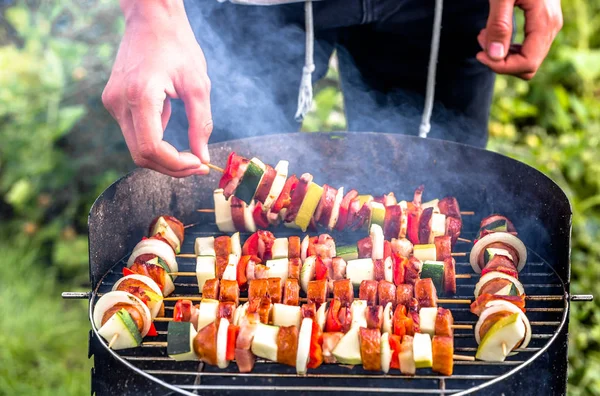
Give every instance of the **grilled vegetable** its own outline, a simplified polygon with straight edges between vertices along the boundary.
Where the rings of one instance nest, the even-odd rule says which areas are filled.
[[[435,287],[436,291],[443,292],[444,290],[444,261],[424,261],[420,276],[422,279],[429,278],[431,279]]]
[[[194,338],[196,337],[197,333],[192,323],[186,322],[179,322],[173,321],[168,323],[167,348],[167,355],[177,361],[197,360],[197,357],[193,347]]]
[[[298,344],[296,360],[296,369],[298,374],[306,374],[311,344],[311,337],[312,333],[313,321],[311,318],[304,318],[301,324],[298,339]]]
[[[374,280],[374,264],[372,259],[357,259],[348,261],[346,269],[346,277],[351,280],[352,283],[355,287],[360,285],[363,280]],[[303,264],[306,265],[306,262]]]
[[[508,353],[517,345],[521,342],[525,335],[525,327],[521,319],[519,313],[514,313],[504,317],[495,323],[488,331],[482,340],[479,346],[476,354],[476,358],[482,360],[500,362],[504,361]]]
[[[430,335],[421,333],[415,333],[413,341],[413,353],[415,365],[416,368],[425,368],[432,367],[433,363],[432,346]]]
[[[273,361],[277,361],[278,352],[277,339],[279,330],[279,326],[272,326],[261,323],[257,323],[256,329],[251,348],[252,352],[257,356]]]
[[[299,306],[295,306],[280,304],[273,304],[272,313],[273,325],[278,326],[295,326],[299,328],[301,323],[301,309]]]
[[[213,237],[198,237],[195,241],[195,252],[196,256],[211,256],[215,257],[216,255],[214,248],[214,244],[215,238]]]
[[[354,365],[361,364],[362,360],[361,355],[361,347],[359,339],[359,327],[352,327],[342,338],[332,352],[333,355],[339,363]]]

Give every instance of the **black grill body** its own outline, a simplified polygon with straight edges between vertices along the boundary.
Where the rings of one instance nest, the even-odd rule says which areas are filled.
[[[562,190],[551,180],[536,170],[520,162],[498,154],[450,142],[388,134],[366,133],[305,133],[276,135],[225,142],[209,146],[213,164],[223,166],[231,150],[247,157],[257,156],[266,163],[273,164],[283,158],[290,162],[290,174],[312,173],[317,183],[356,189],[360,192],[379,195],[393,191],[399,198],[410,199],[417,185],[425,184],[424,200],[451,195],[457,197],[462,209],[475,211],[475,216],[463,216],[463,229],[467,238],[473,237],[482,218],[493,213],[502,213],[513,221],[523,242],[553,268],[564,283],[564,291],[569,292],[571,213],[569,201]],[[218,233],[213,220],[195,210],[213,207],[212,194],[221,175],[213,171],[209,176],[175,179],[141,168],[129,174],[110,186],[95,202],[89,215],[90,277],[94,291],[105,273],[125,256],[145,234],[149,223],[157,214],[172,214],[187,224],[202,222],[201,229]],[[505,380],[482,390],[478,394],[531,394],[558,395],[566,393],[567,360],[567,322],[550,348],[531,364]],[[98,395],[164,395],[172,392],[126,368],[110,354],[90,332],[90,356],[95,356],[92,372],[92,392]],[[359,378],[345,381],[345,386],[376,387],[378,380]],[[323,385],[322,379],[291,378],[284,384]],[[462,370],[470,375],[485,375],[494,367],[476,366]],[[531,290],[526,287],[527,294],[550,294],[546,289]],[[179,384],[194,384],[194,376],[178,379]],[[169,369],[169,362],[154,362],[157,369]],[[463,389],[482,383],[465,379]],[[231,377],[231,384],[244,385],[246,380]],[[287,232],[282,229],[273,231],[276,235]],[[335,239],[349,236],[333,233]]]

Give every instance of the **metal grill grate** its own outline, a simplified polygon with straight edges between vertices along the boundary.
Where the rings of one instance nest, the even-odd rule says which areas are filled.
[[[553,268],[534,252],[529,250],[529,261],[519,275],[527,295],[527,314],[532,326],[533,334],[529,347],[519,349],[517,354],[500,363],[477,361],[456,361],[453,376],[442,376],[428,369],[419,369],[416,376],[405,376],[396,371],[386,375],[364,371],[361,366],[324,365],[304,376],[298,376],[293,368],[267,361],[258,360],[252,373],[238,373],[236,364],[232,362],[227,369],[222,370],[199,362],[177,362],[167,356],[165,346],[145,345],[134,349],[115,351],[108,349],[106,342],[101,343],[115,358],[134,371],[157,383],[178,393],[192,395],[202,391],[288,391],[311,392],[315,391],[435,394],[466,394],[483,388],[506,378],[531,363],[548,349],[565,323],[568,316],[570,298],[565,291],[564,284]],[[108,271],[92,293],[90,301],[90,318],[95,335],[99,337],[91,319],[94,304],[100,295],[111,290],[113,285],[122,275],[122,269],[126,263],[127,256]],[[455,352],[474,356],[477,346],[472,330],[455,330]],[[215,225],[207,223],[187,229],[182,252],[193,252],[193,244],[196,237],[214,235]],[[456,324],[476,324],[476,317],[466,305],[450,304],[440,304],[452,311]],[[176,292],[169,297],[199,295],[196,279],[180,277],[175,283]],[[473,289],[479,277],[475,276],[470,279],[457,279],[457,299],[473,299]],[[195,272],[195,258],[178,258],[179,271]],[[158,334],[152,341],[167,341],[167,322],[155,322]],[[472,273],[471,265],[465,260],[457,260],[456,273]],[[165,301],[165,316],[171,316],[175,301]],[[336,241],[351,240],[349,234],[333,235]],[[291,230],[277,231],[277,236],[293,235]],[[458,244],[456,249],[465,251],[470,245]]]

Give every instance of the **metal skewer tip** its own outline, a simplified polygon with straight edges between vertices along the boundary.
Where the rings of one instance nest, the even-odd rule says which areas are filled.
[[[224,173],[224,169],[212,164],[208,163],[209,164],[206,164],[209,168],[219,172],[222,173]]]

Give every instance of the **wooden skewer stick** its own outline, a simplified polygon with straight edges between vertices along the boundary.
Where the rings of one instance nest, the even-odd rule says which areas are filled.
[[[190,254],[192,253],[188,254],[177,254],[176,257],[181,258],[194,258],[198,257],[194,254]]]
[[[166,342],[161,342],[156,341],[152,342],[143,342],[142,345],[145,346],[152,346],[167,347],[168,345],[168,343]]]
[[[197,273],[195,272],[171,272],[170,275],[175,276],[181,276],[196,277],[197,275]]]
[[[471,300],[465,299],[437,299],[438,304],[439,303],[446,304],[471,304],[472,302]]]
[[[475,215],[475,212],[473,211],[461,211],[460,214],[463,215]]]
[[[505,344],[503,341],[502,346],[503,355],[506,356],[508,355],[507,351],[507,347],[506,342]]]
[[[472,243],[472,241],[468,239],[459,237],[458,239],[457,237],[457,241],[465,242],[468,243]]]
[[[465,252],[458,252],[456,253],[451,253],[451,256],[456,257],[464,257],[468,254]]]
[[[453,359],[455,360],[464,361],[475,361],[475,357],[471,356],[463,355],[455,355],[457,354],[453,355]]]
[[[470,274],[456,274],[455,277],[457,279],[471,279],[472,275]]]
[[[184,226],[184,230],[185,229],[196,226],[197,225],[201,224],[201,222],[199,222],[197,223],[189,224]]]
[[[462,329],[469,330],[473,329],[473,326],[471,325],[451,325],[451,328],[454,329]]]
[[[173,320],[171,317],[156,317],[154,320],[154,322],[169,322]]]
[[[213,209],[198,209],[197,212],[204,213],[213,213],[216,211]]]
[[[113,346],[117,340],[119,336],[119,333],[115,333],[111,339],[108,345],[108,346],[111,350]]]
[[[224,169],[212,164],[208,163],[209,164],[206,164],[209,168],[219,172],[224,173]]]
[[[198,209],[197,212],[204,213],[213,213],[216,211],[213,209],[207,208],[205,209]],[[464,211],[466,212],[461,212],[461,215],[474,215],[474,212],[472,211]],[[464,238],[460,238],[459,236],[458,240],[463,242],[467,242],[469,243],[473,241]],[[217,168],[220,169],[222,168]]]

